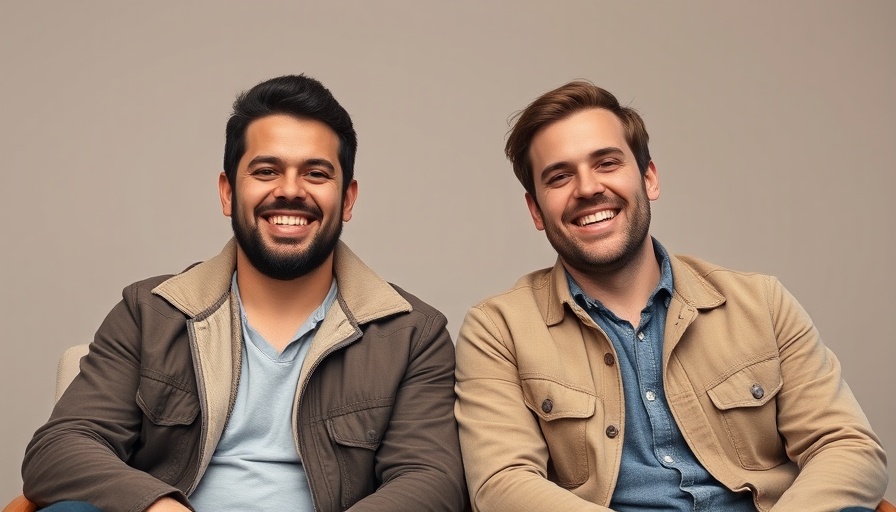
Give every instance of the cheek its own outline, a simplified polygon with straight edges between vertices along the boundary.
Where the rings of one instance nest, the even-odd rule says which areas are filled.
[[[325,189],[311,198],[316,202],[317,206],[323,210],[330,210],[334,212],[342,212],[343,206],[341,191],[337,189]]]
[[[559,223],[564,211],[566,210],[567,204],[566,198],[559,194],[546,193],[541,199],[542,211],[546,221],[553,223]]]

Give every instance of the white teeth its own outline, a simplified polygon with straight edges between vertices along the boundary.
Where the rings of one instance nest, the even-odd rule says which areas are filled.
[[[599,222],[613,218],[616,215],[614,211],[610,210],[604,210],[594,214],[588,215],[578,220],[578,224],[581,226],[585,226],[590,224]]]
[[[274,216],[270,217],[269,221],[273,224],[278,225],[298,225],[302,226],[308,224],[308,220],[304,217],[279,215],[281,216]]]

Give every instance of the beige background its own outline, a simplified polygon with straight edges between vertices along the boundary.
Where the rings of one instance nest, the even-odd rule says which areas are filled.
[[[56,359],[66,346],[87,342],[126,284],[149,275],[172,272],[217,253],[231,232],[216,197],[224,126],[234,94],[268,77],[302,71],[322,80],[353,115],[360,139],[357,173],[361,195],[344,237],[377,271],[443,310],[455,335],[467,306],[505,288],[524,272],[554,263],[552,249],[531,224],[519,186],[502,154],[508,116],[548,89],[578,77],[592,79],[641,111],[647,121],[663,193],[654,207],[653,233],[672,251],[694,254],[727,266],[777,274],[813,316],[890,455],[896,457],[896,407],[893,400],[896,237],[892,229],[896,120],[896,3],[891,1],[629,2],[574,1],[416,2],[235,2],[29,2],[0,0],[0,194],[2,250],[0,289],[2,439],[0,443],[0,502],[20,492],[19,464],[28,438],[50,413]],[[896,500],[892,475],[888,499]]]

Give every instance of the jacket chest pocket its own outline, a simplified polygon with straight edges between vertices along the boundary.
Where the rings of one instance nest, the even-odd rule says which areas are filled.
[[[131,465],[144,470],[152,469],[152,474],[162,480],[172,484],[179,480],[188,463],[189,456],[196,451],[190,444],[198,441],[198,428],[192,427],[200,411],[198,395],[153,376],[142,373],[135,399],[144,416],[142,432],[131,457]]]
[[[589,419],[594,416],[597,397],[592,393],[542,378],[525,378],[521,379],[526,406],[537,416],[549,451],[548,478],[564,488],[578,487],[587,481],[589,474],[588,460],[587,427]]]
[[[782,387],[783,383],[778,358],[773,358],[752,364],[735,372],[708,390],[708,395],[723,421],[728,439],[736,452],[742,467],[752,470],[766,470],[780,465],[788,460],[777,427],[777,405],[775,397]]]
[[[342,507],[347,508],[363,497],[374,492],[378,485],[375,473],[375,456],[387,429],[392,409],[391,399],[387,404],[378,403],[377,405],[348,413],[334,416],[326,420],[327,431],[334,445],[342,483]]]

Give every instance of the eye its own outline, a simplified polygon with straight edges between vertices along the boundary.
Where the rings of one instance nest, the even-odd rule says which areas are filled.
[[[603,160],[598,163],[597,169],[603,172],[611,171],[619,168],[621,164],[619,161],[610,159],[612,160]]]
[[[550,186],[557,186],[561,185],[570,179],[571,173],[561,172],[548,176],[546,180],[546,184]]]
[[[278,173],[275,169],[270,168],[266,167],[262,167],[251,171],[251,175],[257,178],[262,179],[268,179],[276,177]]]
[[[327,181],[331,179],[331,175],[327,171],[319,169],[312,169],[305,173],[305,178],[315,183],[319,183]]]

